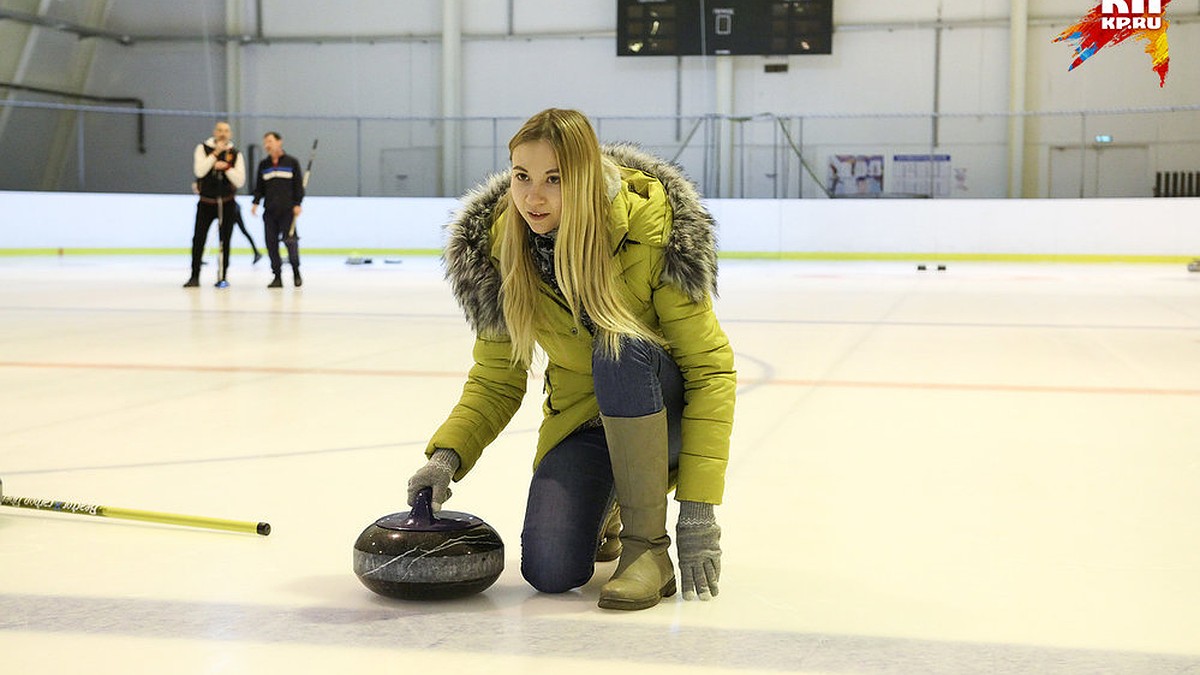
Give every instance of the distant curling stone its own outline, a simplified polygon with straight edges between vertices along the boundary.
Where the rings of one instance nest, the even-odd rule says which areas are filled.
[[[499,534],[484,521],[470,514],[450,511],[432,512],[430,489],[421,492],[412,510],[381,517],[361,533],[354,546],[353,565],[356,576],[369,590],[384,596],[406,600],[438,600],[465,597],[485,590],[499,578],[504,566],[504,546]]]

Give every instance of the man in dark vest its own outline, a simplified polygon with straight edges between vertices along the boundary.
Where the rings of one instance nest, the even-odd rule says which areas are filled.
[[[229,260],[230,240],[234,223],[235,195],[245,182],[245,169],[242,155],[231,143],[231,126],[222,120],[215,125],[212,137],[197,146],[194,152],[194,174],[197,179],[199,193],[192,244],[191,275],[184,288],[198,286],[202,255],[209,228],[215,218],[218,222],[218,233],[222,251],[219,257],[217,286],[223,288],[228,286],[225,276]]]
[[[279,252],[279,240],[283,240],[287,248],[290,263],[293,269],[294,286],[302,286],[297,235],[295,228],[296,220],[301,212],[301,203],[305,195],[303,171],[298,160],[284,152],[281,135],[271,130],[263,136],[263,147],[268,156],[258,164],[251,214],[256,215],[259,201],[265,201],[263,216],[266,245],[274,277],[268,288],[282,288],[281,273],[282,261]]]

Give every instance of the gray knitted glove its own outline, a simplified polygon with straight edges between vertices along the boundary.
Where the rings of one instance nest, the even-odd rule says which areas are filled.
[[[685,600],[709,600],[718,595],[718,585],[720,574],[720,529],[715,520],[713,505],[699,502],[681,501],[676,531],[676,541],[679,561],[681,589]]]
[[[407,486],[407,495],[409,506],[414,505],[417,493],[424,488],[433,487],[432,504],[434,510],[439,510],[444,502],[449,499],[452,493],[449,487],[452,477],[459,467],[461,462],[456,452],[450,449],[437,448],[424,466],[417,471],[409,480]]]

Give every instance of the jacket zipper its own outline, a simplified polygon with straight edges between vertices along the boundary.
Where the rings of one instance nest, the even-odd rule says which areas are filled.
[[[544,384],[543,393],[546,394],[546,401],[547,407],[551,414],[558,414],[559,412],[553,405],[551,401],[552,399],[552,389],[548,368],[544,375]]]

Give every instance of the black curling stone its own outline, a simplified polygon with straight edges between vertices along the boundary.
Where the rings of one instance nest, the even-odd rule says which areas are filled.
[[[504,549],[502,540],[496,531],[480,518],[467,513],[444,511],[434,514],[432,508],[432,489],[420,491],[411,511],[390,514],[375,521],[360,534],[354,546],[353,563],[355,574],[368,589],[383,596],[407,600],[433,600],[463,597],[483,591],[497,580],[504,568]]]

